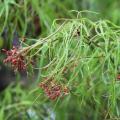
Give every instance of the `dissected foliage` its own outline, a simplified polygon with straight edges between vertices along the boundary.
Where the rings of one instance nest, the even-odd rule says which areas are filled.
[[[94,120],[111,119],[120,119],[120,97],[119,93],[120,85],[119,87],[120,73],[120,27],[114,23],[119,24],[119,1],[113,1],[111,0],[107,1],[91,0],[92,1],[81,0],[61,0],[0,0],[0,48],[6,48],[5,53],[7,54],[6,63],[11,63],[15,70],[21,70],[21,68],[25,68],[24,70],[32,76],[33,69],[38,70],[38,77],[33,81],[31,81],[32,85],[27,85],[24,89],[19,82],[20,76],[15,77],[18,81],[6,89],[1,95],[0,100],[1,100],[0,107],[0,120],[11,119],[11,120],[22,119],[28,120],[29,119],[38,120],[47,119],[68,120],[72,119],[79,120],[85,120],[90,119]],[[71,9],[88,9],[80,12]],[[87,11],[90,10],[100,12],[99,15],[94,12]],[[102,18],[109,18],[113,23]],[[16,49],[16,44],[19,48]],[[57,21],[53,19],[58,18]],[[34,63],[34,66],[30,63]],[[12,51],[12,46],[14,46]]]

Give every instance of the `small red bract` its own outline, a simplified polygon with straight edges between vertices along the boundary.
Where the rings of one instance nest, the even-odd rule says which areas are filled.
[[[63,88],[62,86],[58,84],[53,81],[49,81],[48,79],[47,83],[45,80],[45,82],[41,82],[39,85],[44,91],[46,95],[47,97],[48,95],[48,98],[52,100],[55,100],[59,97],[63,97],[61,96],[66,95],[70,92],[69,91],[67,87]]]
[[[20,54],[19,53],[19,49],[15,47],[14,46],[11,50],[7,50],[3,49],[2,51],[8,56],[2,61],[5,63],[10,63],[14,70],[17,71],[26,70],[25,60],[23,56]]]

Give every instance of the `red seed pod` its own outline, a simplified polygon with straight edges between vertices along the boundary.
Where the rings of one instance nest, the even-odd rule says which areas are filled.
[[[120,74],[118,74],[117,77],[118,80],[120,80]]]
[[[61,99],[64,95],[68,95],[69,91],[69,89],[65,86],[59,84],[55,81],[53,77],[48,78],[48,77],[44,79],[44,81],[39,84],[39,87],[42,88],[46,96],[51,100],[55,100],[60,97]]]
[[[25,63],[25,59],[21,54],[17,54],[19,53],[18,50],[19,52],[18,48],[14,47],[12,49],[7,51],[8,50],[3,49],[3,50],[7,56],[7,58],[2,61],[5,63],[11,63],[11,67],[12,65],[13,69],[18,70],[22,71],[20,70],[26,70],[26,66],[27,67]]]

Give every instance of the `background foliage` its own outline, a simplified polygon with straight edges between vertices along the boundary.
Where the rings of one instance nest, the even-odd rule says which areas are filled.
[[[119,107],[120,103],[119,98],[119,81],[116,81],[116,77],[119,72],[118,68],[120,63],[120,44],[119,39],[120,35],[119,31],[120,18],[119,10],[120,0],[73,0],[15,0],[0,0],[0,49],[4,48],[9,49],[11,48],[14,40],[17,41],[23,37],[27,38],[26,44],[32,44],[41,38],[48,36],[56,31],[62,23],[68,19],[64,27],[49,39],[52,40],[56,40],[58,41],[43,44],[40,56],[40,59],[37,60],[36,66],[42,67],[50,61],[45,57],[51,58],[51,62],[55,58],[57,59],[55,63],[49,67],[49,69],[45,71],[39,70],[39,74],[35,73],[35,77],[28,77],[29,80],[25,83],[26,76],[19,74],[11,78],[13,82],[3,91],[0,94],[0,120],[14,120],[18,119],[29,120],[42,120],[46,119],[55,120],[61,120],[61,118],[64,120],[85,120],[90,119],[94,120],[111,119],[120,119],[120,112]],[[46,96],[45,97],[43,91],[37,86],[42,79],[41,75],[43,76],[49,72],[54,75],[56,79],[60,80],[64,77],[69,80],[66,84],[70,87],[71,93],[63,99],[59,99],[56,101],[50,101]],[[82,15],[78,21],[76,18],[78,12],[71,12],[71,10],[81,11],[82,10],[93,11],[101,14],[94,14],[87,12]],[[80,59],[78,63],[76,68],[71,72],[71,67],[76,59]],[[62,71],[67,64],[68,69],[69,69],[68,73],[63,76]],[[80,32],[80,36],[78,32],[76,38],[76,32],[78,29]],[[5,76],[12,73],[6,72]],[[110,22],[104,19],[108,19],[113,22]],[[0,56],[2,62],[3,55]],[[56,18],[61,20],[54,21]],[[75,76],[78,71],[78,77]],[[92,40],[91,44],[88,40]],[[72,57],[67,54],[74,55]],[[66,18],[62,21],[61,18]],[[59,73],[56,76],[56,71]],[[73,59],[73,63],[70,63]],[[8,72],[8,68],[6,68]],[[2,80],[2,76],[0,79]],[[51,50],[52,52],[48,51]]]

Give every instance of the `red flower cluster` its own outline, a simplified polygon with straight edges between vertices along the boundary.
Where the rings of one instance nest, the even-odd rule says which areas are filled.
[[[64,96],[62,95],[67,95],[69,92],[68,88],[65,87],[64,89],[61,85],[56,84],[54,81],[49,81],[49,80],[46,82],[41,82],[39,86],[43,89],[45,93],[48,97],[49,98],[52,100],[54,100],[58,98],[59,97]]]
[[[26,70],[26,67],[24,57],[20,54],[19,53],[19,49],[15,47],[14,46],[11,50],[6,50],[4,49],[1,51],[5,52],[6,56],[7,54],[7,58],[2,61],[5,63],[11,63],[11,65],[15,71],[16,70],[21,71],[22,70]]]

